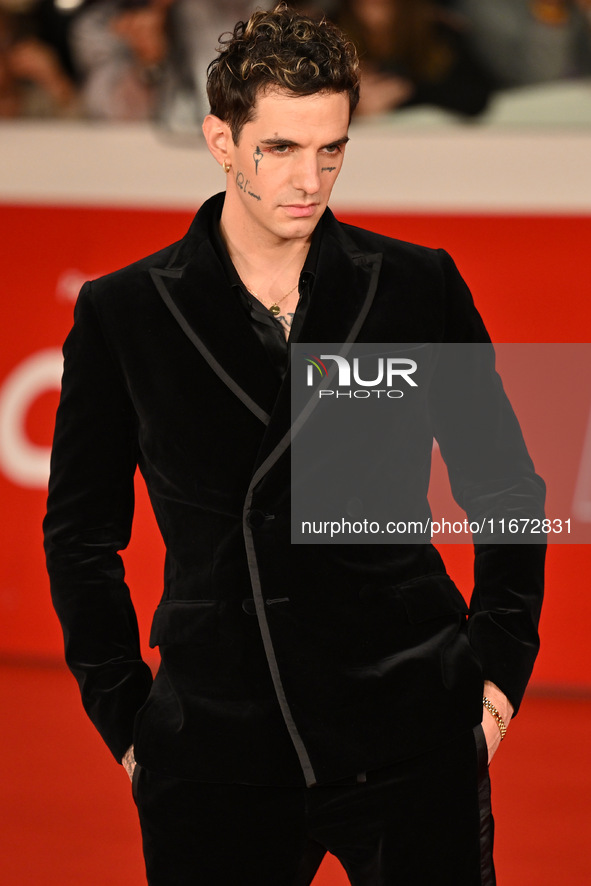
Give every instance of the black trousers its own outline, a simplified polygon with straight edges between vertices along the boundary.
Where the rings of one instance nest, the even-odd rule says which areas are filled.
[[[367,774],[365,782],[305,788],[199,783],[181,780],[136,767],[133,788],[139,814],[149,886],[309,886],[327,850],[341,861],[353,886],[495,886],[492,852],[493,822],[491,813],[486,744],[481,726],[433,752]]]

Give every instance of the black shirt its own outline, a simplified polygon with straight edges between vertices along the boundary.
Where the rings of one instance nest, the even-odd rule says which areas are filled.
[[[210,233],[211,243],[221,263],[232,289],[250,318],[252,329],[263,345],[273,365],[281,377],[285,375],[289,360],[289,342],[297,341],[308,309],[315,276],[322,234],[322,218],[313,232],[311,243],[299,280],[299,299],[295,313],[291,315],[290,339],[286,340],[283,325],[257,298],[250,293],[236,271],[221,235],[219,219],[212,221]]]

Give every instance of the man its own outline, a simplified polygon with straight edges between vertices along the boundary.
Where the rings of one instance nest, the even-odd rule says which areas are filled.
[[[477,342],[487,353],[471,363],[465,404],[451,420],[433,396],[433,422],[455,489],[469,513],[485,510],[501,489],[521,508],[539,509],[544,494],[490,360],[488,337],[468,291],[448,255],[339,224],[326,207],[344,155],[359,89],[356,54],[337,31],[280,6],[239,24],[208,72],[211,112],[202,126],[209,149],[226,174],[227,190],[204,203],[183,241],[82,288],[67,344],[62,394],[57,420],[45,534],[53,600],[64,630],[67,660],[80,684],[85,708],[115,756],[133,776],[149,884],[309,884],[327,849],[340,858],[353,884],[494,884],[486,766],[522,697],[536,654],[543,565],[543,546],[477,545],[476,583],[469,612],[432,545],[290,545],[290,412],[288,338],[302,342]],[[135,464],[144,476],[166,548],[165,591],[154,617],[149,643],[160,648],[162,662],[155,679],[141,659],[136,624],[119,554],[130,538]],[[492,488],[480,475],[483,461],[505,464],[498,452],[502,426],[511,450],[511,477],[496,471]]]

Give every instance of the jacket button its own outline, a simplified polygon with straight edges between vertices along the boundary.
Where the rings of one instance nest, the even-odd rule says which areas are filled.
[[[245,598],[242,602],[242,608],[245,613],[251,615],[255,614],[256,610],[255,606],[255,602],[253,598]]]
[[[261,528],[267,519],[272,519],[272,515],[266,515],[263,511],[256,509],[251,509],[246,516],[246,522],[249,527],[255,529]]]

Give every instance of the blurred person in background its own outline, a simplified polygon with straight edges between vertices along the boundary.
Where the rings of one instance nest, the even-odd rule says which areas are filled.
[[[82,97],[85,114],[92,118],[129,121],[147,119],[153,116],[157,98],[157,90],[162,66],[168,53],[168,42],[166,32],[166,16],[171,0],[153,0],[146,2],[135,0],[104,0],[86,6],[72,27],[71,46],[74,59],[82,79]]]
[[[495,82],[468,44],[459,20],[440,5],[430,0],[343,0],[334,10],[332,18],[357,45],[362,64],[362,84],[358,113],[367,115],[387,112],[397,108],[427,104],[468,116],[476,115],[484,111]]]
[[[169,21],[169,38],[173,47],[163,74],[159,104],[157,115],[159,123],[173,132],[195,132],[201,134],[202,121],[209,109],[206,87],[206,71],[211,58],[211,47],[216,45],[221,34],[232,31],[237,20],[247,20],[255,9],[267,9],[272,3],[254,0],[176,0],[170,8]]]
[[[591,76],[591,0],[489,0],[453,0],[454,8],[465,16],[469,24],[468,32],[471,45],[500,87],[514,87],[573,78]]]
[[[232,28],[237,18],[246,18],[257,4],[251,0],[106,0],[90,4],[78,18],[72,30],[72,52],[83,77],[83,103],[87,115],[94,118],[114,120],[142,120],[156,118],[170,129],[184,131],[197,130],[207,109],[205,92],[206,70],[211,50],[221,33]]]
[[[60,63],[70,78],[79,86],[79,74],[72,58],[71,45],[71,29],[74,22],[83,9],[93,2],[101,2],[101,0],[37,0],[34,13],[40,39],[52,46],[59,58]]]
[[[38,15],[38,4],[29,0],[0,0],[0,118],[22,117],[74,116],[80,110],[75,80],[56,47],[46,40],[42,22]]]

